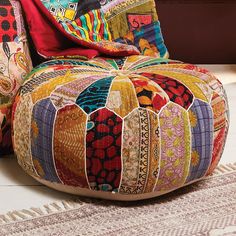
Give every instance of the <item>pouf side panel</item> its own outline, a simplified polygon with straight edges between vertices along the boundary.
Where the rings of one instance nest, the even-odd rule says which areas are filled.
[[[160,173],[160,150],[161,146],[160,131],[160,124],[159,117],[156,113],[149,111],[148,110],[149,120],[149,133],[150,137],[149,142],[149,152],[150,158],[149,156],[148,171],[148,175],[146,183],[145,192],[146,193],[153,192],[157,182],[159,173]]]
[[[35,168],[34,167],[31,150],[31,127],[32,115],[33,105],[32,100],[30,94],[28,94],[23,96],[18,100],[17,101],[17,105],[15,104],[14,118],[13,125],[14,134],[13,138],[14,142],[14,150],[17,155],[18,162],[27,173],[34,176],[39,176]]]
[[[120,183],[122,167],[121,158],[122,132],[122,119],[114,113],[106,108],[101,108],[90,115],[88,119],[87,125],[86,148],[86,165],[87,173],[89,184],[91,189],[96,190],[108,191],[113,192],[118,192],[118,190]]]
[[[212,159],[211,165],[208,171],[208,174],[211,174],[218,164],[222,155],[224,148],[227,135],[229,127],[228,115],[227,110],[228,110],[226,98],[221,96],[218,94],[214,92],[211,103],[212,109],[213,107],[214,121],[214,141]]]
[[[214,130],[213,121],[213,114],[212,109],[210,105],[200,100],[196,99],[188,112],[191,126],[192,134],[192,140],[191,159],[190,172],[186,182],[189,182],[195,179],[203,177],[206,173],[210,165],[212,159],[213,143],[213,134]]]
[[[123,138],[122,156],[123,164],[123,170],[121,183],[120,187],[119,192],[123,194],[139,194],[147,192],[152,192],[155,186],[157,179],[159,171],[160,160],[160,148],[159,125],[158,115],[153,112],[149,111],[145,109],[140,108],[135,110],[128,116],[124,119]]]
[[[46,98],[37,102],[34,106],[32,113],[32,118],[31,127],[32,125],[31,134],[31,148],[33,160],[36,169],[39,175],[46,180],[54,182],[61,183],[61,181],[57,173],[54,162],[53,153],[53,144],[54,126],[56,114],[56,110],[51,101],[50,98]]]
[[[61,181],[66,185],[88,188],[88,183],[86,174],[85,159],[85,146],[87,115],[76,105],[69,105],[58,110],[55,120],[53,141],[55,168],[56,166],[57,173]]]
[[[167,106],[163,108],[159,115],[160,123],[161,147],[161,159],[160,172],[156,186],[154,191],[168,191],[184,185],[185,182],[189,173],[189,169],[191,158],[191,132],[189,118],[186,110],[174,103],[170,102]]]

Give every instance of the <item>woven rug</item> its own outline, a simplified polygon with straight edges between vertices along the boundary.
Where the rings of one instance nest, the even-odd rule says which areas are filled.
[[[100,200],[94,200],[81,198],[74,201],[68,202],[53,203],[45,206],[41,209],[33,208],[26,210],[11,212],[5,215],[0,216],[0,236],[11,235],[17,236],[20,235],[28,236],[35,235],[39,236],[44,235],[48,236],[53,235],[73,236],[78,235],[88,236],[95,235],[107,235],[111,236],[116,235],[172,235],[170,236],[179,235],[209,235],[215,236],[222,235],[226,236],[236,235],[236,164],[230,164],[218,168],[214,175],[207,178],[199,182],[158,198],[144,201],[128,203],[129,202],[115,202]]]

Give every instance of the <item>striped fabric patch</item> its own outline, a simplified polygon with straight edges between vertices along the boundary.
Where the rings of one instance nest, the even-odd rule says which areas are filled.
[[[83,39],[90,42],[95,41],[107,40],[111,40],[111,35],[108,28],[108,25],[104,18],[104,14],[99,10],[93,10],[81,16],[80,17],[73,21],[69,22],[62,22],[62,24],[64,28],[69,34],[73,34],[75,36],[80,39]]]

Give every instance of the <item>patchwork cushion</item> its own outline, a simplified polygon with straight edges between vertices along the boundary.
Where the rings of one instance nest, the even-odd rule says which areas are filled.
[[[19,2],[14,0],[1,0],[0,3],[0,156],[8,153],[12,151],[11,142],[11,136],[10,132],[11,122],[11,110],[12,102],[27,73],[31,70],[32,66],[28,50],[26,36]]]
[[[46,185],[59,190],[76,194],[118,200],[138,200],[158,196],[194,182],[212,173],[219,161],[222,154],[228,130],[228,109],[226,97],[222,85],[215,77],[205,70],[192,65],[181,62],[144,56],[132,56],[127,58],[116,60],[97,58],[91,61],[69,60],[56,60],[44,63],[34,69],[29,76],[16,100],[14,107],[14,147],[19,163],[27,173]]]
[[[161,32],[160,23],[157,12],[155,2],[154,0],[104,0],[99,2],[102,4],[102,9],[106,17],[111,34],[114,41],[130,45],[136,46],[143,55],[159,57],[167,58],[169,55],[166,47],[164,43],[163,37]]]

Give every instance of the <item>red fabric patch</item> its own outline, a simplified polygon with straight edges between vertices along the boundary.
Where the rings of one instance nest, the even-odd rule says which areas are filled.
[[[88,186],[87,181],[85,177],[78,176],[78,175],[74,173],[63,164],[60,160],[56,160],[57,173],[60,178],[64,184],[72,186],[78,186],[84,188]]]
[[[122,119],[118,117],[112,112],[104,108],[93,113],[90,117],[90,122],[94,122],[94,127],[87,131],[87,136],[86,141],[87,145],[86,156],[86,164],[87,174],[90,186],[93,190],[115,191],[118,189],[121,178],[121,143],[122,123]],[[95,134],[93,141],[91,138],[92,137],[91,133]],[[116,132],[114,133],[114,129]]]
[[[59,57],[67,56],[71,57],[76,56],[84,57],[89,59],[99,55],[98,51],[94,49],[84,48],[80,46],[73,41],[60,31],[55,25],[55,19],[51,20],[48,19],[44,12],[42,12],[42,8],[38,7],[34,0],[28,1],[30,0],[20,0],[25,13],[29,28],[31,36],[37,51],[42,56],[46,58]]]
[[[130,30],[133,31],[139,29],[141,27],[152,23],[152,15],[150,14],[128,14],[127,17],[129,25]]]
[[[150,79],[159,85],[166,93],[172,102],[173,102],[181,106],[186,109],[188,109],[191,105],[193,101],[193,96],[191,92],[185,85],[178,81],[174,79],[160,75],[145,73],[141,74]],[[165,101],[162,101],[157,98],[154,102],[154,106],[160,107],[165,104]]]
[[[9,6],[4,5],[3,7],[0,2],[0,42],[12,42],[17,36],[17,25],[15,19],[13,8],[9,2]]]

